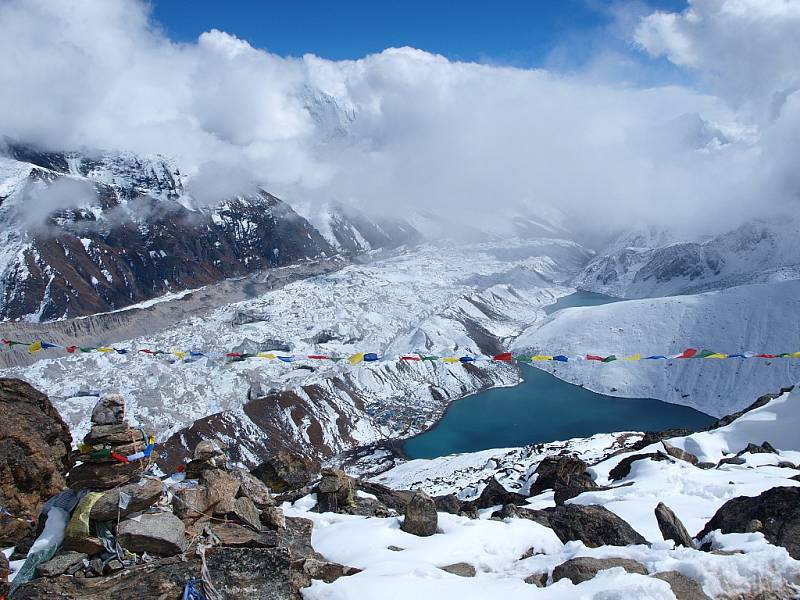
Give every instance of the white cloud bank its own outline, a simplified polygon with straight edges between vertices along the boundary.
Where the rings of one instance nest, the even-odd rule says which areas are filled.
[[[631,34],[642,49],[700,74],[703,92],[679,86],[641,88],[545,71],[456,62],[411,48],[392,49],[354,61],[329,61],[318,57],[284,58],[258,49],[217,29],[201,35],[195,44],[178,44],[167,39],[150,19],[146,5],[134,0],[0,1],[0,134],[54,148],[103,148],[172,155],[199,172],[195,189],[200,197],[235,192],[249,180],[291,200],[328,200],[374,206],[383,211],[432,210],[455,221],[480,225],[482,215],[512,214],[519,206],[541,205],[560,208],[580,227],[619,227],[641,222],[718,230],[756,214],[792,208],[796,201],[800,98],[797,91],[800,1],[693,0],[688,10],[680,14],[654,13],[639,21]]]

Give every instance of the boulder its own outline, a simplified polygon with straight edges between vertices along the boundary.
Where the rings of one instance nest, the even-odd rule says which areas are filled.
[[[599,489],[587,470],[588,466],[584,461],[574,456],[567,455],[565,456],[548,456],[538,465],[536,471],[537,477],[530,489],[530,495],[534,496],[548,489],[553,489],[555,493],[555,501],[557,505],[563,504],[566,500],[576,496],[586,490]]]
[[[220,455],[223,453],[216,443],[210,440],[203,440],[196,445],[193,456],[193,460],[203,461],[207,461]]]
[[[211,468],[203,471],[199,482],[205,487],[207,494],[207,506],[216,509],[217,505],[226,501],[232,502],[236,497],[240,487],[239,481],[227,471],[217,468]]]
[[[522,504],[527,498],[521,494],[509,491],[493,477],[491,477],[477,499],[461,503],[461,511],[472,511],[487,508],[498,505],[513,504]]]
[[[360,569],[329,562],[323,559],[314,558],[310,558],[303,561],[302,568],[303,572],[313,579],[318,579],[328,583],[332,583],[341,577],[353,575],[362,571]]]
[[[260,480],[245,469],[237,468],[230,471],[231,475],[239,481],[240,486],[239,491],[239,495],[250,498],[258,508],[262,508],[275,505],[275,501],[271,494],[270,489]]]
[[[83,560],[88,558],[87,554],[71,551],[60,551],[50,560],[39,565],[36,569],[37,575],[41,577],[55,577],[64,573],[73,566],[82,562]]]
[[[458,514],[461,512],[462,504],[461,500],[454,494],[450,494],[446,495],[433,497],[434,502],[438,512],[446,512],[452,514]]]
[[[532,574],[525,577],[523,581],[528,584],[533,585],[537,587],[546,587],[548,580],[548,572],[538,572]]]
[[[319,470],[319,465],[301,456],[285,451],[280,451],[253,470],[252,474],[266,484],[273,493],[282,493],[301,488],[314,479]]]
[[[770,543],[785,547],[792,558],[800,559],[800,487],[774,487],[755,497],[744,496],[731,499],[721,506],[712,518],[697,536],[699,540],[712,531],[719,529],[724,533],[747,532],[748,527],[753,520],[759,520],[762,525],[761,532]]]
[[[90,557],[101,553],[105,551],[105,547],[100,539],[95,537],[78,538],[68,537],[64,541],[62,549],[69,550],[85,554]]]
[[[717,465],[717,468],[725,464],[740,465],[745,464],[745,459],[744,459],[737,455],[737,456],[721,458]]]
[[[468,563],[460,562],[438,568],[444,571],[462,577],[475,577],[476,573],[476,570],[474,566]]]
[[[712,600],[705,593],[701,585],[696,581],[677,571],[664,571],[653,575],[652,577],[665,581],[669,584],[677,600]]]
[[[646,540],[626,522],[614,513],[599,505],[587,505],[567,504],[542,511],[547,515],[548,524],[563,543],[575,540],[580,540],[588,547],[598,547],[604,545],[624,546],[634,544],[647,544]]]
[[[145,464],[141,461],[127,463],[112,462],[106,463],[92,463],[86,462],[79,465],[70,470],[67,476],[67,485],[73,489],[84,489],[107,490],[139,480],[145,471]]]
[[[215,515],[240,522],[258,531],[261,529],[260,516],[260,512],[249,498],[241,497],[233,500],[231,509],[224,512],[219,512],[215,511]]]
[[[13,600],[51,600],[55,598],[90,600],[119,600],[131,598],[154,599],[177,599],[182,597],[186,580],[197,578],[201,571],[201,562],[198,556],[184,561],[180,556],[157,560],[120,571],[109,577],[99,578],[58,577],[37,579],[18,588]],[[311,584],[311,577],[303,572],[302,565],[293,560],[287,548],[249,548],[215,547],[206,552],[209,578],[222,597],[240,600],[301,600],[300,589]]]
[[[668,459],[665,455],[659,452],[655,453],[635,454],[627,456],[623,459],[613,468],[609,472],[609,478],[612,482],[623,478],[629,475],[633,463],[637,461],[649,459],[655,461],[662,461]]]
[[[358,490],[374,495],[383,505],[400,513],[404,511],[414,492],[407,490],[395,490],[386,486],[379,484],[361,480],[356,480],[354,483]]]
[[[316,509],[320,512],[338,512],[354,504],[353,486],[349,477],[342,471],[338,469],[324,469],[322,472],[322,478],[314,489],[317,495],[317,504]]]
[[[671,509],[664,504],[659,502],[654,511],[657,522],[662,535],[665,540],[673,540],[676,546],[683,546],[687,548],[695,548],[691,537],[680,520]]]
[[[143,513],[137,520],[127,519],[121,522],[117,529],[117,540],[123,547],[132,552],[140,554],[146,552],[157,555],[170,556],[182,552],[185,546],[185,527],[182,521],[171,512]]]
[[[260,518],[261,524],[271,529],[283,529],[286,525],[286,520],[282,508],[275,506],[266,506],[261,509]]]
[[[69,429],[47,397],[25,382],[15,379],[0,378],[0,484],[0,503],[12,516],[0,515],[0,547],[14,545],[29,534],[31,530],[29,519],[35,518],[48,498],[62,491],[66,487],[65,476],[72,464],[70,453],[72,440]]]
[[[210,512],[209,498],[208,493],[205,487],[197,486],[192,487],[181,487],[173,490],[173,512],[180,518],[188,522],[192,522],[199,519]]]
[[[123,517],[135,512],[143,511],[151,506],[162,497],[163,490],[161,480],[147,477],[138,482],[122,486],[106,492],[93,506],[90,513],[90,520],[105,521],[116,520],[118,516]],[[119,508],[120,493],[126,494],[130,498],[126,508]]]
[[[696,466],[699,462],[698,457],[691,453],[672,445],[662,439],[662,445],[666,453],[676,459],[684,461]]]
[[[147,441],[142,439],[144,437],[149,437],[149,433],[144,432],[144,436],[140,430],[132,430],[128,424],[124,422],[112,425],[94,425],[84,438],[84,443],[91,445],[116,445],[130,443],[133,439],[139,441]]]
[[[416,491],[407,505],[405,512],[405,517],[401,527],[403,531],[419,536],[430,536],[436,533],[438,525],[438,517],[435,505],[433,501],[428,495],[421,491]]]
[[[99,399],[94,408],[91,417],[91,423],[97,425],[105,426],[110,425],[118,425],[123,423],[125,418],[125,402],[122,396],[117,394],[111,394],[103,396]]]
[[[278,538],[275,531],[254,531],[253,529],[234,523],[213,523],[210,527],[213,533],[217,536],[222,546],[233,547],[276,547],[278,544]]]
[[[625,571],[636,574],[647,575],[647,569],[642,565],[634,560],[621,558],[605,558],[601,559],[590,557],[578,557],[569,560],[555,567],[553,571],[553,582],[566,578],[576,585],[592,579],[600,571],[617,567],[622,567]]]
[[[749,443],[744,449],[737,453],[737,456],[747,453],[753,454],[766,453],[778,454],[778,452],[772,445],[765,441],[761,445],[757,445],[753,443]]]

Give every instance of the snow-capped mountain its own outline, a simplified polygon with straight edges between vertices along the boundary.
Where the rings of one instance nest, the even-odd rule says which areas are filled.
[[[417,241],[414,229],[398,220],[375,221],[353,212],[346,216],[333,210],[328,212],[327,238],[286,203],[261,189],[199,207],[185,188],[189,178],[174,162],[161,156],[143,157],[130,154],[92,154],[72,152],[47,152],[7,141],[0,153],[0,299],[0,318],[42,321],[75,317],[119,308],[173,291],[189,289],[262,269],[343,253],[353,254]]]
[[[747,284],[800,278],[800,221],[793,219],[779,221],[758,221],[746,223],[734,230],[703,241],[675,241],[671,233],[661,230],[650,230],[625,234],[587,265],[574,283],[577,288],[624,298],[639,298],[695,293]]]
[[[517,351],[575,354],[614,354],[620,359],[636,355],[680,354],[687,347],[703,348],[725,353],[752,351],[776,354],[800,351],[800,280],[748,285],[699,294],[623,301],[600,306],[569,308],[556,312],[545,321],[536,324],[516,339],[514,346]],[[648,397],[693,407],[709,414],[720,416],[742,409],[751,399],[800,381],[800,361],[793,359],[778,360],[750,359],[702,360],[620,360],[606,364],[583,361],[535,364],[565,380],[605,394],[634,398]]]

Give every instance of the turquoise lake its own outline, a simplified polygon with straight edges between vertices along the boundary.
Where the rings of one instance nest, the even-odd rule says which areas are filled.
[[[428,431],[405,442],[403,449],[409,458],[432,458],[451,454],[553,441],[617,431],[655,431],[676,427],[698,429],[714,422],[715,418],[691,408],[650,399],[632,399],[607,396],[570,384],[534,367],[523,365],[523,383],[513,387],[492,389],[456,401],[450,405],[440,422]],[[606,296],[578,292],[549,307],[551,313],[569,306],[582,306],[603,304],[615,300]]]

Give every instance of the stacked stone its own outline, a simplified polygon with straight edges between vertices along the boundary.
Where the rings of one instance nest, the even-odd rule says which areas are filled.
[[[67,484],[73,489],[108,490],[127,483],[134,483],[140,480],[148,461],[138,460],[127,463],[112,457],[112,453],[125,457],[145,450],[149,441],[150,434],[142,430],[131,428],[125,420],[125,401],[120,395],[106,395],[99,400],[94,409],[91,418],[92,427],[84,439],[80,449],[73,457],[82,463],[70,471],[67,478]]]

